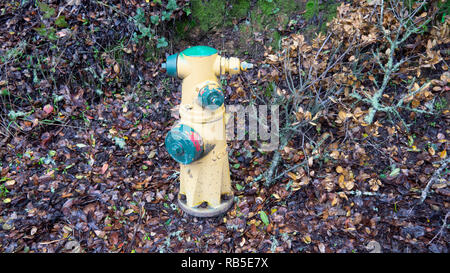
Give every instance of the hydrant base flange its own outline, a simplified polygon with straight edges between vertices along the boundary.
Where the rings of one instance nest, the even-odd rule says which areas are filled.
[[[193,216],[200,217],[214,217],[224,213],[233,205],[233,201],[234,197],[231,193],[227,195],[228,199],[224,201],[218,206],[213,208],[209,207],[203,208],[198,206],[196,207],[191,207],[186,204],[186,201],[181,200],[180,198],[180,194],[178,194],[178,204],[181,209],[188,214]]]

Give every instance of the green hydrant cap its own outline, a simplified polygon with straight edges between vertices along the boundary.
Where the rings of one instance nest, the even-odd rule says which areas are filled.
[[[217,49],[207,46],[195,46],[186,49],[181,53],[187,56],[196,57],[203,57],[210,56],[217,53],[218,52]]]
[[[178,53],[177,53],[167,57],[166,63],[163,63],[161,67],[166,69],[166,73],[170,76],[176,77],[177,75],[177,63]]]
[[[217,86],[213,86],[207,85],[200,89],[198,96],[198,103],[203,107],[212,110],[214,110],[218,108],[223,105],[224,101],[224,97],[222,88]]]
[[[193,129],[191,127],[184,124],[179,124],[172,128],[166,136],[165,141],[165,145],[168,152],[173,159],[182,164],[189,164],[196,160],[200,157],[203,152],[203,142],[199,134]]]

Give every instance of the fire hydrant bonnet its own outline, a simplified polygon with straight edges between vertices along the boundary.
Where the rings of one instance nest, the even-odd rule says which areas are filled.
[[[195,46],[186,49],[183,51],[181,53],[187,56],[196,57],[203,57],[210,56],[214,54],[218,53],[217,49],[211,48],[213,47],[203,46]]]

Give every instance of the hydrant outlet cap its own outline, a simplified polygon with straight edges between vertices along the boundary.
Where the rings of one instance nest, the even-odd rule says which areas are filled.
[[[177,63],[178,53],[168,56],[164,67],[162,68],[165,68],[168,75],[171,76],[176,77],[177,75]]]
[[[165,139],[165,145],[168,152],[173,159],[182,164],[189,164],[196,160],[200,157],[203,152],[203,142],[199,134],[195,130],[188,126],[184,124],[179,124],[171,129],[167,135]]]
[[[212,110],[214,110],[222,106],[224,102],[224,97],[222,88],[218,86],[212,85],[206,85],[199,91],[198,100],[199,104],[203,107]]]

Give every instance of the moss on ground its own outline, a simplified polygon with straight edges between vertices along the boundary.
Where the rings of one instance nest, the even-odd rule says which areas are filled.
[[[230,1],[230,8],[228,14],[227,14],[229,18],[234,19],[241,19],[247,16],[251,6],[250,0],[233,0],[235,1]],[[232,21],[228,21],[229,24]]]
[[[282,0],[232,0],[228,1],[216,0],[191,0],[191,15],[180,21],[176,22],[175,28],[178,39],[184,39],[189,36],[194,37],[198,34],[205,34],[212,30],[227,27],[233,27],[233,24],[238,23],[234,28],[238,36],[240,52],[253,52],[254,43],[254,33],[261,33],[265,38],[265,44],[271,46],[275,49],[279,48],[280,41],[282,37],[280,30],[285,29],[290,19],[294,14],[299,14],[304,8],[306,10],[303,16],[306,19],[312,19],[315,14],[321,13],[323,17],[323,22],[319,30],[317,27],[315,31],[326,31],[326,22],[330,21],[336,14],[336,9],[339,4],[334,1],[327,1],[321,4],[316,0],[309,0],[306,4],[302,1]]]
[[[279,49],[280,47],[280,42],[282,37],[280,33],[281,32],[275,31],[272,34],[272,38],[271,43],[270,45],[274,48]]]
[[[317,0],[309,0],[305,6],[305,11],[303,15],[304,18],[309,21],[320,14],[322,19],[318,29],[314,31],[319,31],[325,33],[326,31],[326,23],[332,20],[336,16],[337,12],[337,7],[341,4],[337,1],[325,1],[321,3]]]
[[[281,34],[277,30],[285,28],[289,21],[289,17],[300,9],[300,5],[297,1],[285,0],[258,0],[255,7],[252,10],[250,14],[250,23],[253,32],[265,33],[265,36],[268,40],[269,45],[276,49],[278,49],[281,38]],[[247,42],[247,46],[253,46],[250,44]]]
[[[303,16],[306,20],[310,20],[314,17],[313,16],[318,14],[319,10],[319,5],[317,0],[311,0],[307,2],[305,8],[305,12],[303,15]]]
[[[226,2],[221,0],[211,0],[207,1],[199,0],[191,0],[192,9],[191,7],[193,17],[201,31],[207,32],[212,28],[222,25],[224,21]]]
[[[196,25],[195,21],[194,21],[190,19],[185,19],[183,20],[177,21],[175,24],[176,38],[179,39],[184,39],[188,36],[186,35],[191,32]]]
[[[233,0],[229,1],[217,0],[191,0],[191,16],[177,22],[175,26],[177,37],[183,39],[196,28],[201,32],[205,33],[215,28],[228,27],[233,25],[232,20],[239,20],[246,17],[250,9],[251,4],[251,0]]]

